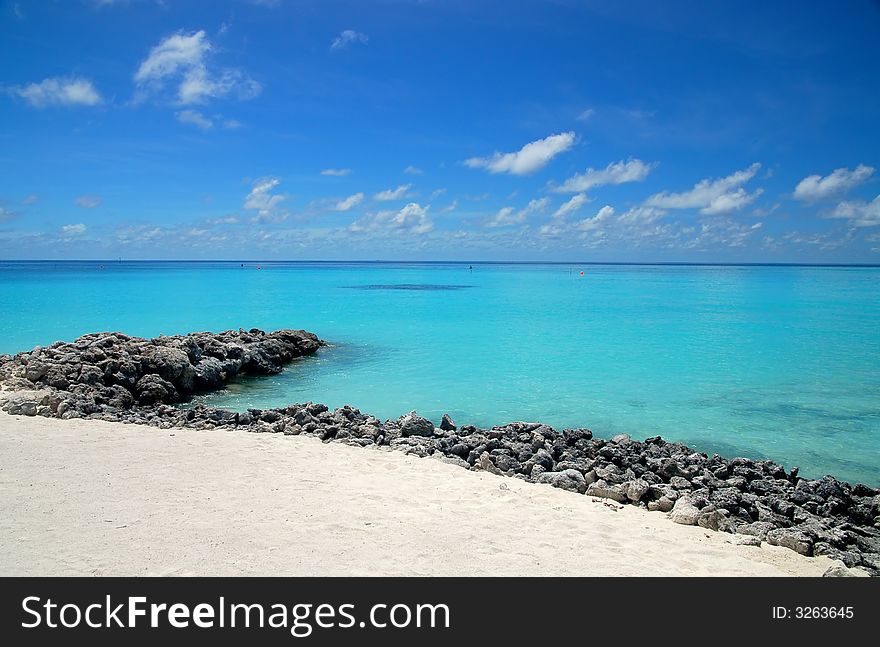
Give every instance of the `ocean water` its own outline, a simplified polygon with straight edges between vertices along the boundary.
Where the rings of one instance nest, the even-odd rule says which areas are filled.
[[[384,419],[415,409],[437,422],[446,411],[460,424],[494,425],[514,420],[540,420],[556,427],[589,426],[598,437],[627,433],[638,439],[658,434],[710,453],[771,458],[813,476],[827,474],[880,486],[880,267],[558,265],[466,264],[344,263],[229,263],[107,262],[0,262],[0,352],[14,352],[95,331],[116,330],[142,336],[235,328],[306,328],[329,342],[331,346],[272,377],[240,380],[200,401],[229,408],[270,407],[311,400],[338,406],[348,403]]]

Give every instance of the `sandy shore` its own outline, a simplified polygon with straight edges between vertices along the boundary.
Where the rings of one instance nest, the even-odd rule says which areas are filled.
[[[732,545],[730,535],[672,523],[663,514],[623,507],[541,485],[469,471],[431,459],[420,459],[395,452],[322,443],[316,438],[227,431],[158,430],[150,427],[91,421],[0,415],[0,575],[686,575],[820,576],[832,562],[826,558],[805,558],[785,548]]]

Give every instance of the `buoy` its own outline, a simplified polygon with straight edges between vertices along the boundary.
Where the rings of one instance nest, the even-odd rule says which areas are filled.
[[[582,270],[580,273],[580,276],[584,276],[584,272]]]

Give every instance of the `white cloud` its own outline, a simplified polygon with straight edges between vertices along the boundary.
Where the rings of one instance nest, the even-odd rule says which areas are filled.
[[[749,194],[740,187],[753,178],[762,165],[755,163],[748,168],[719,179],[705,179],[700,181],[689,191],[678,193],[663,192],[652,195],[645,202],[645,206],[667,209],[699,209],[702,214],[713,215],[727,213],[736,210],[751,202],[761,194],[761,189]]]
[[[852,225],[858,227],[867,227],[880,225],[880,194],[870,202],[860,201],[844,201],[839,203],[834,210],[828,217],[835,218],[841,218],[849,220]]]
[[[9,92],[23,99],[31,105],[40,108],[51,106],[94,106],[102,103],[102,98],[90,80],[77,77],[57,77],[55,78],[47,78],[38,83],[32,83],[25,86],[17,86],[10,88]]]
[[[580,209],[585,204],[591,200],[585,193],[578,193],[559,207],[553,215],[554,218],[564,218]]]
[[[666,211],[657,207],[647,206],[636,206],[623,213],[619,218],[619,222],[630,225],[647,225],[655,222],[666,215]]]
[[[23,205],[29,205],[36,204],[39,200],[39,196],[35,193],[31,193],[21,200]]]
[[[83,234],[87,228],[85,224],[81,223],[75,224],[70,224],[62,226],[61,231],[66,236],[75,236]]]
[[[580,121],[586,121],[593,117],[596,111],[592,108],[587,108],[577,115],[576,119]]]
[[[211,99],[234,94],[241,99],[253,98],[262,90],[261,86],[240,70],[229,68],[209,68],[208,56],[214,50],[203,29],[189,34],[179,32],[167,37],[151,49],[148,55],[140,64],[133,79],[141,91],[158,91],[169,81],[176,83],[177,103],[184,105],[205,103]]]
[[[487,223],[487,227],[500,227],[524,223],[530,215],[544,211],[550,203],[549,198],[544,198],[531,200],[526,207],[517,211],[512,207],[502,207]]]
[[[725,193],[716,197],[705,207],[700,212],[706,215],[713,215],[729,213],[738,210],[752,202],[763,193],[763,189],[760,188],[749,194],[744,188],[741,187],[736,190],[731,192]]]
[[[570,149],[575,141],[575,134],[571,132],[565,132],[528,143],[517,152],[507,153],[496,152],[488,158],[481,158],[477,157],[466,159],[464,164],[472,168],[483,168],[492,173],[508,173],[518,175],[525,175],[536,171],[543,167],[556,156]]]
[[[288,197],[282,194],[275,194],[271,192],[280,184],[279,178],[270,177],[258,179],[254,182],[251,190],[246,197],[243,207],[247,210],[256,211],[255,221],[260,222],[272,222],[286,219],[286,214],[279,211],[279,206]]]
[[[395,233],[419,235],[428,233],[433,230],[433,224],[428,215],[429,205],[423,207],[417,203],[409,203],[399,210],[387,210],[372,214],[357,220],[349,226],[349,230],[358,233],[387,231]]]
[[[343,177],[347,176],[351,174],[352,170],[348,168],[344,168],[338,169],[329,168],[321,171],[321,175],[327,176],[338,177]]]
[[[74,201],[77,206],[90,209],[98,207],[104,201],[99,195],[82,195],[77,197],[76,197]]]
[[[423,170],[417,167],[410,165],[405,168],[403,172],[410,175],[423,175]]]
[[[332,40],[330,48],[332,50],[337,50],[345,48],[352,44],[361,44],[366,45],[369,39],[367,35],[353,30],[345,30]]]
[[[611,220],[615,212],[614,208],[609,205],[605,205],[592,217],[583,219],[575,224],[575,228],[581,231],[591,231],[599,229]]]
[[[0,205],[0,222],[8,221],[16,217],[17,214],[13,211],[6,208]]]
[[[188,109],[176,113],[176,117],[179,122],[195,126],[203,130],[209,130],[213,128],[213,121],[198,111]]]
[[[689,248],[704,249],[710,247],[743,247],[751,237],[758,233],[763,228],[763,223],[744,224],[727,218],[713,218],[701,222],[699,231],[693,239],[686,242],[683,246]]]
[[[390,201],[405,198],[412,185],[410,184],[399,185],[396,189],[388,189],[377,193],[372,197],[378,201]]]
[[[648,164],[638,159],[632,159],[610,163],[605,169],[597,170],[589,167],[584,173],[575,175],[568,179],[559,186],[554,188],[554,191],[562,193],[581,193],[595,187],[605,185],[613,185],[644,180],[653,168],[653,164]]]
[[[239,223],[239,218],[233,215],[232,215],[222,217],[213,219],[209,219],[205,221],[207,225],[213,226],[224,225],[231,225]]]
[[[827,198],[845,191],[867,180],[874,172],[875,168],[860,163],[852,172],[847,168],[837,168],[829,175],[823,177],[817,174],[807,176],[798,183],[794,191],[794,198],[803,201],[811,202]]]
[[[336,203],[334,209],[337,211],[347,211],[353,208],[362,202],[364,198],[364,193],[361,192],[351,195]]]

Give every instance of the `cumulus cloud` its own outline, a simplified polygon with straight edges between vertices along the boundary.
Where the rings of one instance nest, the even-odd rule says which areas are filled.
[[[565,132],[528,143],[518,151],[509,153],[496,152],[490,157],[475,157],[467,159],[464,164],[472,168],[482,168],[487,170],[491,173],[508,173],[516,175],[524,175],[532,173],[542,168],[556,156],[570,149],[575,142],[575,132]]]
[[[632,208],[623,213],[619,218],[619,222],[630,225],[641,225],[652,224],[666,215],[666,211],[656,207],[640,205]]]
[[[353,208],[362,202],[364,198],[364,193],[360,192],[349,196],[337,202],[334,208],[337,211],[347,211]]]
[[[280,179],[273,177],[257,179],[252,185],[252,189],[245,198],[244,209],[256,212],[255,221],[260,222],[276,222],[286,219],[287,215],[280,210],[281,203],[286,200],[287,196],[272,192],[280,183]]]
[[[390,201],[405,198],[412,185],[410,184],[399,185],[396,189],[389,189],[376,193],[373,197],[374,200],[381,201]]]
[[[575,228],[581,231],[593,231],[599,229],[611,220],[615,213],[614,208],[609,205],[605,205],[593,216],[579,221],[575,224]]]
[[[182,123],[195,126],[203,130],[209,130],[213,128],[213,121],[198,111],[187,109],[176,113],[177,120]]]
[[[586,121],[593,117],[596,111],[592,108],[587,108],[581,112],[577,115],[576,119],[580,121]]]
[[[352,171],[351,169],[347,168],[336,169],[332,168],[328,168],[321,171],[321,175],[327,176],[338,177],[344,177],[349,175]]]
[[[701,213],[708,215],[717,215],[731,212],[739,209],[755,200],[762,192],[761,188],[752,193],[747,193],[741,186],[753,178],[761,166],[758,162],[745,169],[735,172],[728,176],[718,179],[705,179],[700,181],[689,191],[678,193],[663,192],[652,195],[645,202],[645,206],[666,209],[699,209]]]
[[[417,167],[410,165],[405,168],[403,172],[409,175],[423,175],[423,170]]]
[[[261,86],[239,69],[221,68],[210,65],[209,56],[214,50],[203,29],[189,34],[180,31],[167,37],[151,49],[148,55],[140,64],[134,76],[135,85],[145,93],[160,91],[168,82],[176,85],[176,102],[182,105],[203,104],[212,99],[232,95],[242,99],[254,98],[261,90]]]
[[[590,201],[590,198],[584,193],[578,193],[559,207],[553,215],[554,218],[564,218],[577,211],[584,205]]]
[[[75,198],[74,201],[77,206],[90,209],[95,208],[102,204],[103,200],[101,196],[95,195],[82,195]]]
[[[763,228],[763,223],[744,224],[727,218],[715,218],[702,221],[697,235],[682,246],[697,249],[712,247],[728,247],[735,248],[745,246],[749,239],[759,232]]]
[[[39,197],[36,193],[31,193],[21,200],[22,205],[30,205],[35,204],[39,201]]]
[[[66,236],[75,236],[83,234],[87,228],[85,224],[81,223],[75,224],[69,224],[62,226],[61,231]]]
[[[838,204],[834,210],[828,217],[847,219],[854,227],[868,227],[880,225],[880,194],[870,202],[860,201],[843,201]]]
[[[544,198],[531,200],[526,207],[517,211],[512,207],[507,206],[500,209],[487,223],[487,227],[501,227],[524,223],[529,216],[544,211],[549,204],[549,198]]]
[[[589,168],[583,173],[574,175],[559,186],[554,188],[554,191],[562,193],[579,193],[587,191],[594,187],[605,185],[613,185],[644,180],[653,168],[653,164],[648,164],[638,159],[632,159],[611,163],[604,169],[598,169]]]
[[[38,83],[33,83],[23,86],[15,86],[9,89],[10,93],[21,98],[34,107],[41,108],[52,106],[94,106],[102,103],[102,98],[90,80],[79,77],[56,77],[54,78],[47,78]]]
[[[433,230],[433,223],[428,216],[429,204],[423,207],[417,203],[408,203],[399,210],[386,210],[371,214],[357,220],[349,226],[349,230],[356,233],[377,232],[382,232],[417,235],[425,234]]]
[[[807,202],[812,202],[824,199],[844,192],[867,180],[874,172],[875,168],[860,163],[852,172],[847,168],[837,168],[830,174],[824,177],[818,174],[807,176],[798,183],[793,194],[796,199]]]
[[[16,217],[17,214],[13,211],[2,206],[0,206],[0,222],[3,222],[11,220]]]
[[[367,35],[353,30],[348,29],[343,31],[336,37],[332,40],[330,48],[332,50],[336,50],[343,49],[353,44],[360,44],[365,45],[368,43],[369,39]]]

